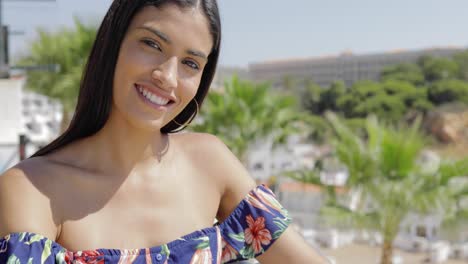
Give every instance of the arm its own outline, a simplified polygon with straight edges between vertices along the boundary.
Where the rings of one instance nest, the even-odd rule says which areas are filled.
[[[231,153],[221,140],[213,136],[208,136],[205,142],[209,141],[204,145],[208,146],[213,154],[209,154],[212,161],[210,163],[214,171],[218,171],[213,175],[221,175],[224,189],[220,204],[217,218],[222,222],[234,209],[250,190],[256,187],[255,181],[251,178],[248,172],[235,156]],[[322,264],[329,263],[327,260],[305,242],[300,235],[291,228],[287,228],[286,230],[265,253],[257,258],[262,263],[268,264],[279,263],[301,263]]]
[[[18,232],[31,232],[43,235],[52,239],[55,239],[57,235],[57,227],[54,222],[51,208],[49,198],[45,195],[34,185],[21,167],[15,167],[10,169],[0,176],[0,238],[8,234]],[[36,176],[37,180],[41,181],[40,176]],[[23,164],[29,162],[25,161]]]
[[[38,263],[51,264],[56,262],[56,253],[61,250],[53,245],[52,240],[47,238],[48,237],[55,239],[57,232],[57,228],[53,220],[50,203],[49,199],[32,183],[31,179],[23,170],[25,164],[31,164],[28,160],[19,165],[7,171],[2,175],[0,175],[0,263]],[[40,177],[35,175],[34,180],[41,184],[54,185]],[[34,165],[33,169],[38,169]],[[64,257],[64,253],[60,256]]]
[[[316,250],[310,247],[298,233],[291,228],[288,228],[271,247],[271,248],[262,255],[256,258],[262,263],[268,264],[279,263],[303,263],[326,264],[330,264],[330,262]]]

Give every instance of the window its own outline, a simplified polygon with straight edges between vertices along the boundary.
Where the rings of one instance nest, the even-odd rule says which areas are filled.
[[[42,101],[38,99],[36,99],[35,98],[34,103],[37,107],[41,107],[42,105]]]
[[[253,167],[254,170],[263,170],[263,164],[261,163],[255,163]]]
[[[416,236],[421,237],[425,237],[423,238],[427,237],[427,230],[425,226],[417,226],[416,229]]]

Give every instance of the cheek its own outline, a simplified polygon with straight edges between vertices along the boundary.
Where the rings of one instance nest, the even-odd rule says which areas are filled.
[[[114,75],[114,95],[119,99],[125,98],[125,97],[130,95],[133,91],[133,84],[137,82],[150,68],[151,70],[151,65],[154,65],[154,58],[145,54],[140,50],[136,44],[129,44],[124,42],[119,53]]]
[[[186,100],[190,100],[195,97],[196,93],[197,93],[200,82],[199,78],[189,78],[182,81],[181,82],[181,87],[183,92],[183,96]]]
[[[181,100],[181,103],[178,108],[177,112],[179,113],[185,109],[186,107],[192,100],[195,96],[198,90],[199,82],[198,80],[193,80],[189,78],[190,79],[186,79],[180,80],[178,90],[178,96]]]
[[[154,66],[161,59],[154,56],[150,56],[145,52],[139,46],[137,42],[133,42],[131,43],[123,43],[118,59],[116,70],[115,72],[116,74],[115,78],[124,79],[128,79],[134,77],[136,77],[131,74],[139,74],[150,71]]]

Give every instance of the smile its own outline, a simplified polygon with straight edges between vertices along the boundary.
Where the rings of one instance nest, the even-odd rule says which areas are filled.
[[[173,103],[173,101],[169,99],[159,96],[152,92],[137,84],[135,84],[135,87],[140,95],[145,99],[145,101],[151,104],[156,107],[161,107],[168,106]]]

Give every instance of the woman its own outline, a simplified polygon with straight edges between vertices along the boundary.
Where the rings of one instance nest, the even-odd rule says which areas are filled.
[[[99,30],[85,70],[75,115],[68,130],[56,140],[0,177],[0,250],[0,262],[25,263],[223,263],[256,257],[263,263],[324,263],[323,259],[304,242],[297,233],[287,228],[290,218],[267,187],[256,185],[239,162],[221,141],[212,135],[192,133],[174,133],[184,128],[194,117],[207,92],[216,67],[221,39],[219,14],[215,0],[114,0]],[[212,226],[215,216],[221,224]]]

